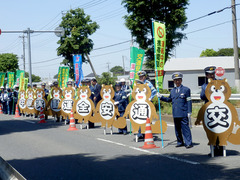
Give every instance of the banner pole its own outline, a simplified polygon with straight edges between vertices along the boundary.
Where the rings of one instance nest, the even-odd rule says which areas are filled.
[[[157,82],[156,85],[157,91],[159,94],[159,92],[158,77],[157,79],[158,75],[157,66],[156,57],[155,44],[154,29],[154,21],[152,18],[152,24],[153,34],[154,48],[154,52],[155,68],[155,81]],[[162,148],[164,148],[163,140],[162,125],[161,113],[160,98],[158,98],[159,112],[160,124],[161,134]]]

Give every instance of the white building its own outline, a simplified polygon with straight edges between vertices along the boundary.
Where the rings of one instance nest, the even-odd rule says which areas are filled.
[[[210,57],[188,58],[177,58],[168,60],[165,64],[164,69],[165,73],[163,85],[163,89],[172,89],[174,86],[172,79],[172,74],[175,72],[181,72],[183,75],[183,82],[182,84],[190,88],[191,89],[191,93],[200,93],[201,89],[201,85],[206,81],[205,75],[204,68],[211,65],[225,69],[225,74],[221,77],[217,77],[215,78],[220,79],[227,78],[228,82],[231,87],[234,87],[235,83],[234,66],[234,57],[223,56],[221,57]]]

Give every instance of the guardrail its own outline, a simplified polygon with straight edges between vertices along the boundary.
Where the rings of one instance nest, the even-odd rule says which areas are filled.
[[[240,100],[240,94],[231,94],[231,98],[230,96],[229,100]],[[200,94],[191,94],[191,99],[194,100],[202,100],[200,98]],[[168,94],[162,94],[162,95],[167,97],[170,95]]]
[[[26,180],[20,173],[9,164],[0,156],[0,179],[3,180]]]

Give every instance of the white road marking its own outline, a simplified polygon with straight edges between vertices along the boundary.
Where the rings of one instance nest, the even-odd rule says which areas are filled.
[[[96,139],[102,141],[107,142],[113,144],[114,144],[130,148],[131,149],[132,149],[143,152],[150,154],[159,155],[166,158],[182,162],[194,165],[199,165],[200,163],[195,161],[191,161],[183,159],[168,155],[166,155],[154,152],[148,150],[135,147],[122,144],[123,143],[119,143],[112,141],[100,138],[98,138]]]

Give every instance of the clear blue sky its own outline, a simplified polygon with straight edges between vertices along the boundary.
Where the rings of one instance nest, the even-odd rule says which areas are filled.
[[[2,1],[0,8],[0,28],[3,30],[25,30],[29,28],[33,30],[53,30],[58,26],[61,21],[62,14],[71,8],[84,8],[86,14],[90,15],[93,21],[95,21],[101,26],[91,38],[94,42],[94,49],[126,41],[131,39],[130,31],[125,27],[123,17],[127,13],[125,8],[121,4],[121,0],[43,0],[39,1],[27,0],[12,0],[10,1]],[[233,47],[232,27],[231,20],[231,9],[227,9],[219,13],[189,23],[188,28],[183,32],[187,34],[187,39],[182,41],[182,43],[178,46],[174,52],[177,58],[184,58],[199,57],[201,51],[207,48],[212,48],[217,51],[220,48],[226,48]],[[51,77],[57,74],[59,65],[63,58],[54,59],[58,57],[56,50],[58,46],[56,42],[60,39],[52,33],[47,33],[41,34],[33,33],[31,36],[32,70],[33,74],[43,77]],[[97,73],[108,72],[108,63],[110,68],[118,65],[122,66],[124,61],[126,70],[129,70],[130,58],[130,43],[125,43],[120,45],[98,50],[91,51],[90,57]],[[215,11],[231,6],[231,0],[190,0],[190,3],[186,11],[188,20],[194,19]],[[0,35],[0,53],[13,53],[19,55],[19,60],[20,68],[23,69],[23,62],[20,56],[23,54],[22,39],[18,37],[23,34],[5,34]],[[83,68],[84,75],[91,73],[90,65],[84,63]],[[28,57],[26,48],[26,69],[28,72]],[[237,6],[237,18],[240,18],[239,10],[240,6]],[[195,32],[194,31],[209,27],[214,26],[214,27]],[[238,19],[238,33],[240,30],[240,22]],[[43,63],[40,61],[48,61]]]

